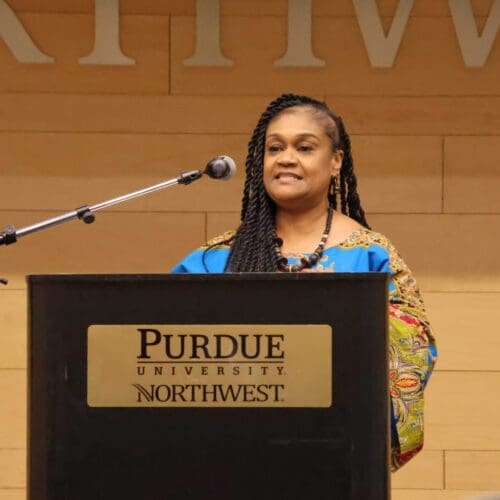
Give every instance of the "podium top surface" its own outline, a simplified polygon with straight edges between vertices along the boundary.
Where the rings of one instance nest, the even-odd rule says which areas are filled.
[[[275,281],[282,280],[289,281],[302,280],[319,281],[328,280],[343,281],[347,280],[352,281],[386,281],[389,274],[380,272],[358,273],[322,273],[318,272],[302,273],[275,273],[181,273],[177,274],[173,273],[157,274],[52,274],[28,275],[26,278],[28,284],[32,284],[44,282],[57,282],[61,283],[74,282],[93,282],[97,281],[116,282],[146,281],[155,282],[168,280],[177,281],[211,281],[215,280],[236,281],[246,280]]]

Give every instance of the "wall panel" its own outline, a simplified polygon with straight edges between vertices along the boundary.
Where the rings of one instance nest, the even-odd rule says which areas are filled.
[[[24,488],[26,485],[26,449],[0,449],[0,492],[2,488]],[[0,500],[2,497],[0,493]]]
[[[0,369],[5,368],[26,368],[27,358],[27,337],[26,333],[27,325],[27,300],[25,290],[13,290],[6,288],[0,290]],[[2,277],[8,275],[8,269],[1,269],[0,274]]]
[[[500,324],[500,293],[425,293],[425,300],[430,321],[438,341],[439,358],[436,366],[436,370],[471,371],[500,371],[500,364],[498,360],[500,349],[500,339],[496,325]]]
[[[390,136],[353,136],[351,141],[356,174],[358,181],[358,188],[364,209],[368,212],[391,213],[441,212],[442,198],[442,140],[438,137]]]
[[[446,481],[448,486],[453,489],[468,489],[491,490],[500,491],[500,452],[496,451],[472,451],[468,452],[464,451],[447,451],[445,459],[446,463]]]
[[[500,99],[496,97],[390,97],[355,97],[349,98],[336,95],[332,90],[326,99],[329,106],[345,119],[348,129],[356,134],[395,135],[409,134],[422,135],[482,135],[500,135]]]
[[[488,496],[487,492],[485,491],[444,490],[427,490],[423,489],[419,490],[415,489],[400,489],[402,490],[395,489],[392,493],[392,500],[495,500],[495,496]]]
[[[249,134],[254,128],[261,113],[276,95],[269,93],[263,96],[195,96],[77,95],[28,93],[24,94],[0,94],[0,131],[95,132],[221,134]],[[464,135],[465,129],[468,135],[500,135],[500,98],[494,97],[358,97],[347,97],[328,95],[326,99],[329,106],[344,119],[348,133],[355,135],[426,135]]]
[[[500,420],[496,417],[500,412],[500,399],[499,395],[500,379],[500,372],[438,372],[434,373],[427,389],[426,402],[426,450],[447,450],[494,451],[500,449]]]
[[[219,154],[227,154],[234,158],[238,167],[236,179],[228,183],[214,181],[206,178],[188,187],[175,187],[164,192],[116,206],[114,210],[197,211],[238,211],[241,201],[248,137],[244,135],[143,134],[55,133],[6,133],[0,133],[0,147],[4,165],[0,175],[4,193],[0,200],[0,209],[23,210],[31,209],[68,210],[83,204],[94,204],[177,176],[183,171],[203,167],[209,159]],[[360,192],[366,210],[382,213],[440,212],[441,208],[441,191],[442,147],[440,138],[403,136],[353,136],[352,141]],[[400,172],[403,164],[405,173]]]
[[[2,409],[0,412],[0,450],[11,449],[26,449],[26,418],[27,410],[26,406],[27,402],[26,371],[18,369],[0,369],[0,396],[1,400],[8,403],[2,405]]]
[[[89,15],[37,14],[20,14],[20,20],[41,51],[56,59],[53,64],[20,64],[4,43],[0,43],[0,66],[4,76],[0,81],[0,92],[33,92],[103,94],[111,93],[118,94],[136,93],[143,94],[167,94],[169,90],[169,18],[157,16],[122,16],[120,23],[121,31],[121,47],[124,54],[137,60],[138,64],[125,66],[111,65],[78,65],[78,59],[91,53],[94,41],[94,17]]]
[[[445,137],[444,142],[444,204],[445,212],[478,213],[500,213],[500,198],[498,194],[500,190],[500,169],[497,161],[500,156],[500,136],[492,137]]]
[[[29,93],[31,94],[0,94],[0,101],[2,112],[0,116],[0,130],[11,131],[62,131],[101,132],[182,133],[198,134],[203,133],[247,133],[253,129],[260,113],[273,96],[261,97],[147,96],[127,95],[127,96],[43,94]]]
[[[444,452],[440,450],[429,451],[424,450],[395,474],[391,477],[391,485],[393,489],[417,488],[418,489],[444,489]]]
[[[10,489],[0,489],[0,500],[25,500],[26,498],[26,490],[24,489],[12,489],[8,488]]]
[[[120,11],[124,14],[131,14],[194,15],[196,11],[195,0],[144,0],[120,0]],[[250,16],[269,15],[287,15],[287,0],[220,0],[221,15],[246,15]],[[53,0],[49,3],[42,3],[38,0],[8,0],[9,5],[17,12],[31,11],[42,12],[92,13],[94,8],[93,0]],[[337,0],[333,2],[329,0],[312,0],[313,15],[319,16],[350,17],[355,15],[351,0]],[[446,0],[418,0],[414,5],[411,12],[411,17],[450,17],[450,12]],[[397,0],[378,0],[377,4],[381,16],[393,16],[397,5]],[[471,2],[475,16],[484,16],[488,15],[492,0],[474,0]]]
[[[120,0],[120,14],[127,14],[167,15],[171,14],[182,15],[194,15],[196,10],[196,0],[163,0],[160,2],[157,0],[142,0],[138,3],[137,0]],[[49,2],[40,2],[40,0],[8,0],[8,3],[15,12],[39,12],[62,13],[94,13],[94,0],[52,0]]]
[[[497,258],[497,243],[500,239],[500,217],[493,215],[435,215],[431,216],[419,215],[374,215],[369,218],[370,225],[391,239],[414,273],[423,289],[427,291],[500,291],[500,264]]]
[[[169,213],[152,213],[148,214],[129,212],[120,213],[104,211],[96,215],[96,220],[92,226],[88,226],[79,221],[72,221],[61,226],[26,236],[17,243],[3,248],[0,254],[0,270],[8,269],[7,275],[13,288],[25,288],[25,275],[31,274],[62,273],[166,273],[185,254],[205,239],[205,214]],[[1,212],[2,219],[18,221],[19,228],[59,214],[38,212]]]

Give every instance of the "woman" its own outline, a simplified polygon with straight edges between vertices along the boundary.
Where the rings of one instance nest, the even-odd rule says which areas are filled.
[[[391,276],[389,288],[390,342],[390,384],[392,407],[392,465],[394,470],[404,464],[423,447],[423,391],[434,365],[436,354],[434,342],[416,283],[409,270],[392,245],[385,237],[369,228],[358,196],[349,137],[340,118],[332,113],[324,103],[305,96],[286,94],[272,102],[262,115],[249,142],[240,225],[236,232],[227,232],[188,256],[174,268],[173,272],[334,272],[388,272]]]

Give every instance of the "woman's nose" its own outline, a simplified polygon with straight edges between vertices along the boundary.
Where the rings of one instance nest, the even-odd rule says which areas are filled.
[[[283,150],[282,151],[279,156],[278,161],[281,164],[295,164],[297,163],[297,159],[294,151],[292,147],[288,147]]]

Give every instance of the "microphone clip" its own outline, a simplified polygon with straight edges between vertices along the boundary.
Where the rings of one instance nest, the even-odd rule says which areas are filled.
[[[15,227],[11,225],[7,225],[4,229],[0,234],[0,245],[4,244],[7,245],[14,243],[17,241],[17,233]]]
[[[181,173],[179,177],[177,179],[178,183],[183,185],[187,185],[196,180],[202,177],[203,173],[201,170],[191,170],[193,171],[189,171]]]

